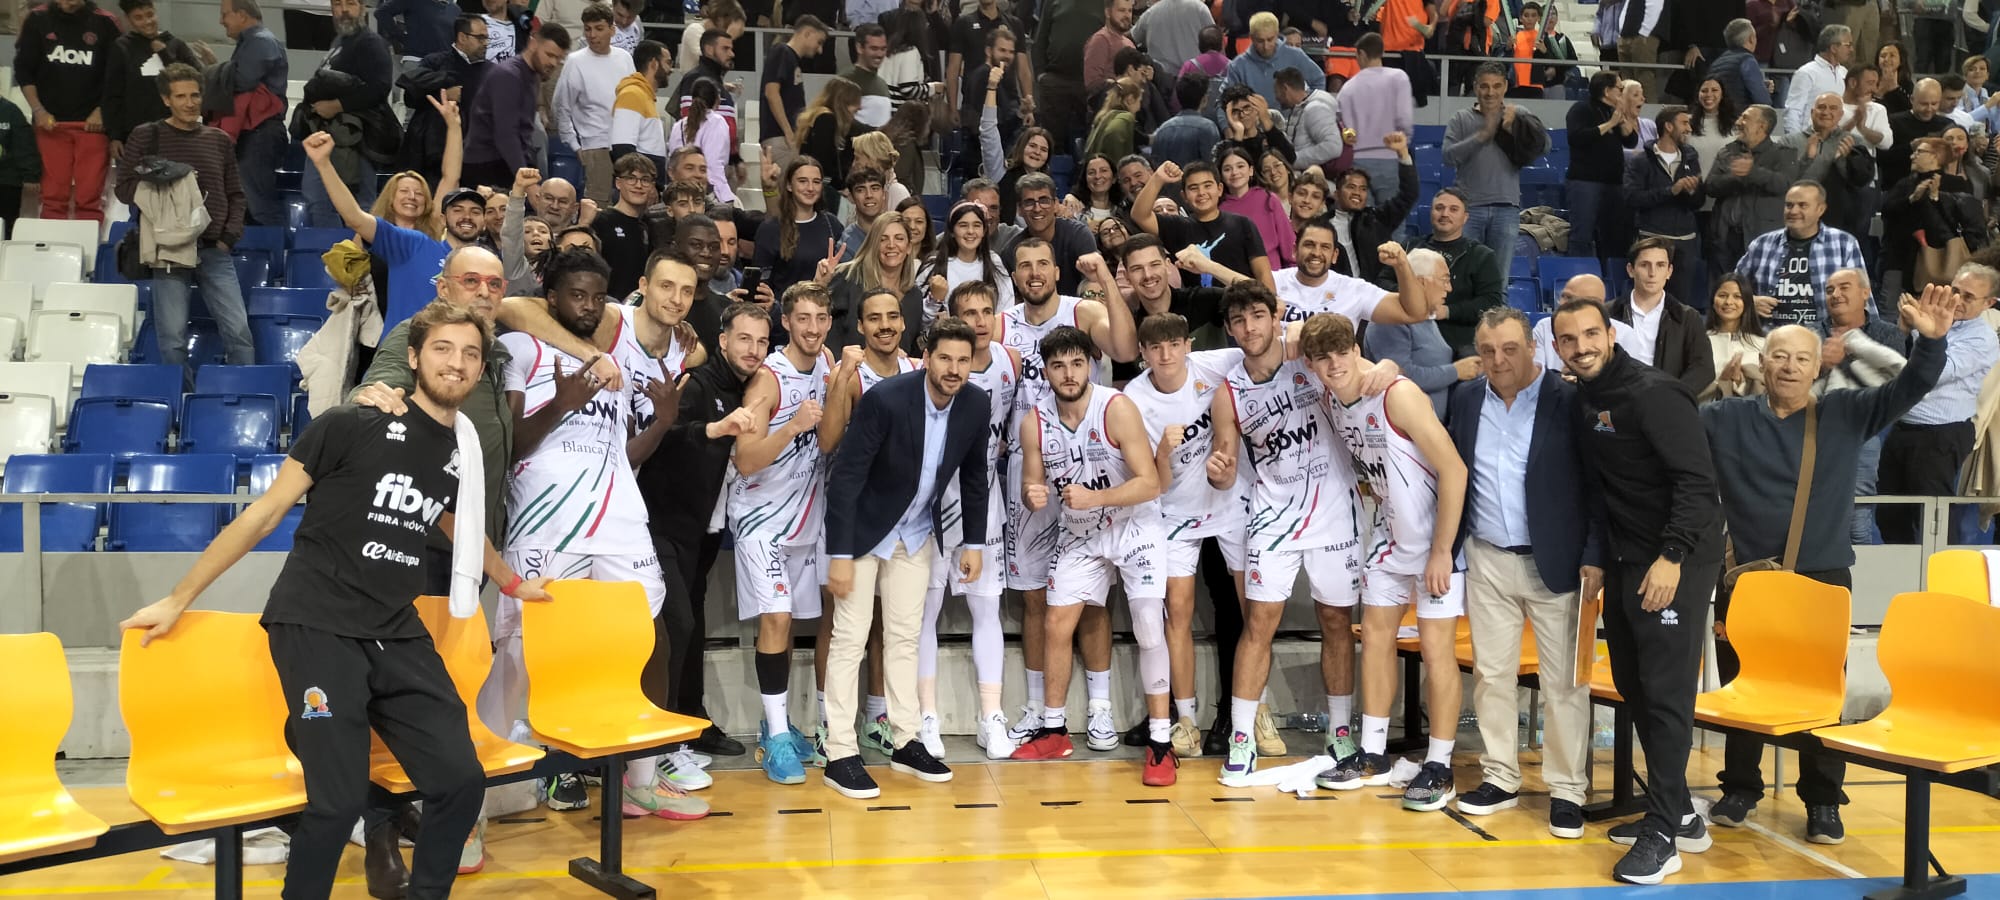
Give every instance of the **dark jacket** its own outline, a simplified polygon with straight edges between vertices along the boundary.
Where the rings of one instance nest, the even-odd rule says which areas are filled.
[[[1592,487],[1602,500],[1608,541],[1606,561],[1647,566],[1669,548],[1684,553],[1689,564],[1715,564],[1722,558],[1722,519],[1710,451],[1691,390],[1685,384],[1652,367],[1641,364],[1614,345],[1610,359],[1594,379],[1580,380],[1579,420]]]
[[[502,162],[508,171],[535,165],[531,147],[535,114],[539,103],[540,78],[521,55],[493,65],[482,80],[481,89],[466,115],[464,132],[467,136],[464,161],[468,164]]]
[[[34,129],[21,108],[11,102],[0,103],[0,185],[19,187],[29,182],[39,182],[42,176],[42,166]]]
[[[1733,47],[1720,55],[1709,64],[1705,77],[1717,80],[1734,108],[1740,110],[1754,104],[1770,105],[1772,101],[1761,65],[1754,55]]]
[[[1656,150],[1656,143],[1647,145],[1642,152],[1627,161],[1623,183],[1626,206],[1634,212],[1636,230],[1641,232],[1674,237],[1699,234],[1696,216],[1706,197],[1705,188],[1701,183],[1703,173],[1697,151],[1692,146],[1682,145],[1678,162],[1672,173],[1668,173]],[[1685,176],[1697,179],[1697,187],[1691,192],[1676,194],[1672,190],[1674,183]]]
[[[430,185],[439,185],[448,128],[436,109],[428,102],[428,98],[441,96],[450,87],[463,85],[459,73],[446,66],[432,67],[429,59],[401,76],[397,84],[404,90],[405,105],[409,111],[398,152],[397,169],[415,171],[424,176]],[[447,54],[457,58],[456,50],[448,50]]]
[[[1799,177],[1797,154],[1789,147],[1768,138],[1752,150],[1739,137],[1725,145],[1713,163],[1705,183],[1708,194],[1717,201],[1712,220],[1710,239],[1714,241],[1726,259],[1737,259],[1755,236],[1783,227],[1783,195]],[[1731,173],[1730,168],[1736,159],[1746,155],[1752,158],[1752,165],[1748,174],[1739,177]]]
[[[735,439],[731,436],[709,438],[706,427],[740,407],[747,382],[723,355],[712,352],[703,364],[689,372],[683,380],[678,417],[653,454],[639,468],[636,478],[649,510],[649,530],[653,533],[697,542],[705,535],[721,490]]]
[[[1696,395],[1714,382],[1715,368],[1702,314],[1668,295],[1665,299],[1666,307],[1659,326],[1653,367],[1678,380]],[[1632,301],[1629,293],[1614,299],[1606,306],[1612,317],[1622,327],[1629,327],[1632,317]]]
[[[375,11],[378,30],[404,56],[423,57],[451,47],[456,21],[462,13],[457,4],[451,0],[384,0]]]
[[[1440,334],[1456,356],[1467,356],[1480,315],[1486,310],[1506,304],[1506,286],[1500,275],[1498,257],[1484,244],[1463,235],[1457,240],[1446,243],[1428,235],[1410,244],[1411,249],[1433,249],[1446,258],[1451,279],[1451,289],[1445,299],[1442,313],[1437,321]],[[1357,241],[1356,254],[1374,255],[1374,243],[1364,249]],[[1393,273],[1385,273],[1382,277],[1393,281]]]
[[[1866,221],[1858,221],[1862,211],[1857,192],[1868,186],[1876,173],[1876,162],[1856,134],[1854,148],[1844,157],[1837,153],[1840,142],[1851,133],[1837,127],[1821,144],[1816,154],[1809,158],[1806,154],[1811,132],[1796,132],[1783,136],[1780,141],[1794,150],[1798,166],[1798,178],[1815,180],[1825,189],[1827,208],[1822,220],[1827,224],[1853,234],[1865,235],[1868,229]]]
[[[1349,227],[1357,258],[1350,260],[1344,252],[1337,259],[1333,268],[1342,274],[1370,281],[1378,281],[1382,274],[1382,267],[1375,249],[1388,240],[1400,228],[1419,198],[1420,180],[1414,164],[1399,165],[1397,194],[1381,206],[1366,207],[1352,214]]]
[[[1932,201],[1927,192],[1917,200],[1910,199],[1918,183],[1931,176],[1913,172],[1884,190],[1882,215],[1883,233],[1881,263],[1885,270],[1906,271],[1914,264],[1920,238],[1933,249],[1941,248],[1954,236],[1983,237],[1985,220],[1981,205],[1972,193],[1969,180],[1961,175],[1940,174],[1938,199]]]
[[[59,122],[82,122],[101,105],[109,78],[110,49],[122,31],[114,14],[87,2],[76,14],[64,13],[54,2],[37,5],[22,19],[15,42],[14,81],[20,88],[36,87],[40,104]]]
[[[924,449],[924,414],[931,404],[923,371],[889,377],[861,396],[846,434],[835,453],[827,483],[826,530],[828,555],[836,558],[865,556],[890,533],[916,498]],[[967,383],[953,398],[948,416],[945,444],[928,503],[934,533],[942,546],[944,524],[940,519],[940,499],[953,476],[959,480],[965,545],[976,546],[987,544],[986,524],[988,497],[986,452],[990,419],[990,401],[984,390]]]
[[[1526,464],[1526,514],[1536,568],[1546,587],[1560,594],[1580,589],[1580,566],[1603,566],[1604,514],[1594,494],[1584,488],[1590,479],[1589,458],[1584,449],[1577,388],[1556,373],[1544,371],[1539,383],[1535,423]],[[1469,470],[1475,463],[1481,409],[1489,393],[1487,379],[1481,375],[1453,394],[1448,405],[1447,429]],[[1469,479],[1458,539],[1459,548],[1471,534],[1474,503],[1472,484]]]
[[[157,54],[160,63],[151,68],[156,72],[173,63],[181,63],[200,68],[191,48],[181,39],[163,31],[155,38],[147,38],[131,32],[121,35],[109,48],[110,59],[102,105],[102,118],[108,140],[123,142],[138,124],[167,118],[168,110],[160,95],[156,74],[141,74]],[[156,40],[164,46],[157,52],[152,45]]]
[[[1571,153],[1566,175],[1568,180],[1615,184],[1622,183],[1624,167],[1624,150],[1638,146],[1638,133],[1623,134],[1617,127],[1606,133],[1600,133],[1599,128],[1614,115],[1612,107],[1592,99],[1583,99],[1573,104],[1565,117],[1566,134]]]

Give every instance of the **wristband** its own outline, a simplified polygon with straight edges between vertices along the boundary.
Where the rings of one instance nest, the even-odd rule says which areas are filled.
[[[515,591],[524,583],[524,579],[516,573],[507,585],[501,588],[500,593],[507,596],[511,597],[515,596]]]

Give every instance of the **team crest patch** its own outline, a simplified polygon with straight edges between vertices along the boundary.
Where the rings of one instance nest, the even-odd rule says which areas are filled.
[[[1601,411],[1597,413],[1597,419],[1594,429],[1599,432],[1610,433],[1616,433],[1616,429],[1613,425],[1609,411]]]
[[[300,718],[306,720],[332,717],[326,693],[316,686],[307,688],[303,695],[304,710]]]

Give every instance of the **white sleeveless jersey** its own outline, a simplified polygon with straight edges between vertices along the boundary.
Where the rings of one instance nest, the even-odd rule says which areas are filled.
[[[1062,421],[1054,394],[1035,408],[1045,479],[1050,489],[1049,506],[1056,508],[1059,527],[1057,551],[1088,541],[1135,516],[1159,517],[1158,500],[1128,507],[1103,507],[1087,510],[1074,510],[1060,502],[1064,486],[1075,484],[1101,491],[1123,484],[1133,476],[1119,447],[1111,440],[1106,411],[1122,392],[1099,385],[1090,385],[1088,389],[1087,409],[1074,430]]]
[[[510,549],[545,550],[588,555],[651,554],[647,510],[636,485],[625,445],[635,413],[633,380],[628,377],[621,391],[600,390],[578,410],[563,417],[532,452],[512,464],[508,481],[508,532],[505,543]],[[533,415],[554,400],[557,364],[566,375],[584,368],[584,362],[520,331],[499,338],[511,356],[503,380],[504,391],[524,394],[524,414]],[[614,360],[628,372],[646,362],[614,347]]]
[[[856,368],[859,380],[859,389],[856,399],[858,405],[859,396],[890,376],[878,375],[865,361]],[[921,368],[921,360],[907,357],[897,357],[897,375],[915,371]]]
[[[620,317],[620,327],[614,339],[614,358],[619,361],[628,382],[632,384],[636,429],[643,429],[651,425],[655,417],[652,401],[645,391],[645,387],[662,376],[663,369],[666,377],[677,381],[685,372],[689,347],[684,346],[677,332],[666,354],[656,357],[646,350],[638,337],[636,325],[637,317],[643,314],[638,308],[619,304],[607,304],[607,309],[616,310]]]
[[[795,437],[770,465],[751,475],[738,475],[733,484],[728,505],[731,531],[738,540],[754,540],[789,546],[815,545],[821,537],[824,512],[824,482],[817,431],[808,431]],[[790,422],[804,400],[826,403],[832,367],[830,355],[822,350],[809,371],[799,371],[781,350],[766,358],[764,367],[776,377],[778,397],[768,427],[775,431]]]
[[[1376,500],[1376,528],[1366,559],[1367,569],[1391,574],[1422,575],[1427,563],[1434,534],[1438,490],[1436,472],[1413,441],[1390,419],[1385,394],[1360,397],[1350,406],[1327,394],[1330,413],[1352,458],[1354,472],[1369,485]]]
[[[1371,319],[1374,311],[1387,291],[1370,282],[1329,271],[1320,285],[1308,286],[1300,283],[1296,267],[1273,272],[1276,296],[1282,301],[1281,321],[1286,323],[1303,321],[1318,313],[1338,313],[1357,323]]]
[[[991,360],[986,368],[970,373],[969,384],[979,387],[987,393],[991,405],[986,452],[988,476],[988,508],[987,543],[990,548],[1001,543],[1006,517],[1002,490],[1001,465],[1008,442],[1006,433],[1012,418],[1015,396],[1020,384],[1018,357],[1007,347],[998,343],[990,345]],[[953,479],[945,488],[940,507],[940,517],[946,539],[946,549],[964,545],[961,492],[957,480]],[[997,555],[988,558],[998,564]]]
[[[1207,481],[1206,464],[1213,447],[1212,399],[1231,369],[1241,364],[1242,350],[1195,351],[1186,356],[1187,377],[1180,390],[1168,394],[1155,387],[1151,374],[1143,374],[1129,382],[1123,391],[1138,407],[1144,417],[1150,442],[1156,449],[1170,425],[1184,428],[1184,439],[1173,452],[1160,505],[1164,519],[1167,540],[1189,540],[1238,532],[1243,526],[1243,511],[1239,489],[1246,472],[1239,466],[1237,486],[1226,490],[1213,489]]]
[[[1301,360],[1291,360],[1281,365],[1268,381],[1254,382],[1243,364],[1236,365],[1225,381],[1252,474],[1247,528],[1251,548],[1270,551],[1354,547],[1359,533],[1354,480],[1348,453],[1334,454],[1334,438],[1321,397],[1323,385]]]
[[[1024,304],[1014,306],[1000,315],[1001,331],[997,339],[1001,343],[1018,351],[1021,357],[1021,387],[1017,395],[1017,407],[1024,416],[1052,395],[1043,369],[1039,346],[1040,341],[1059,326],[1079,327],[1078,308],[1083,301],[1073,297],[1057,296],[1057,312],[1041,324],[1031,324],[1026,317],[1028,307]],[[1104,379],[1103,361],[1099,359],[1092,363],[1092,381],[1102,383]],[[1019,453],[1018,429],[1010,436],[1010,451]]]

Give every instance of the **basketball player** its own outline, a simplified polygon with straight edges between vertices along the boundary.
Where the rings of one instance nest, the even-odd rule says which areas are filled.
[[[925,718],[919,737],[936,734],[935,679],[937,656],[937,622],[947,588],[955,585],[965,597],[972,617],[972,649],[980,702],[978,743],[990,759],[1009,758],[1018,745],[1010,736],[1001,703],[1004,665],[1004,637],[1000,616],[1001,576],[999,560],[982,566],[979,577],[967,584],[954,577],[949,560],[956,560],[964,544],[961,497],[954,481],[943,494],[940,518],[945,524],[946,551],[935,557],[918,647],[919,692]],[[982,281],[968,281],[953,290],[947,300],[948,313],[965,321],[975,334],[969,382],[988,393],[991,415],[987,456],[990,497],[1000,497],[1000,470],[1021,376],[1021,360],[1018,351],[993,341],[993,332],[999,325],[996,288]],[[988,535],[1002,534],[1006,515],[998,502],[988,504]],[[931,754],[942,760],[941,747]]]
[[[1166,639],[1170,651],[1173,723],[1149,722],[1149,743],[1162,741],[1153,731],[1168,731],[1172,751],[1178,758],[1202,755],[1202,737],[1195,722],[1199,708],[1195,690],[1195,667],[1192,623],[1196,573],[1203,538],[1240,535],[1244,525],[1241,474],[1231,487],[1221,491],[1208,485],[1204,469],[1213,444],[1212,399],[1230,370],[1240,363],[1244,353],[1236,349],[1189,352],[1189,321],[1174,313],[1154,313],[1139,325],[1139,338],[1148,369],[1126,385],[1125,393],[1141,411],[1165,486],[1160,502],[1166,534]],[[1154,762],[1149,748],[1147,765]]]
[[[805,762],[815,756],[805,736],[789,723],[787,704],[793,618],[814,619],[821,615],[819,558],[823,525],[823,477],[817,431],[834,364],[822,345],[831,323],[828,292],[819,282],[800,282],[787,288],[781,304],[791,343],[772,353],[746,389],[742,405],[753,413],[754,428],[737,439],[735,463],[738,474],[729,494],[728,515],[734,540],[739,617],[758,620],[755,668],[764,711],[758,756],[768,778],[782,784],[803,784]]]
[[[1404,608],[1415,602],[1428,691],[1427,712],[1432,729],[1426,761],[1405,792],[1404,807],[1413,811],[1438,811],[1456,796],[1450,764],[1462,691],[1455,653],[1456,619],[1464,610],[1463,574],[1454,563],[1453,546],[1464,504],[1468,472],[1424,391],[1406,379],[1398,379],[1383,395],[1365,396],[1360,391],[1362,360],[1351,320],[1337,314],[1319,314],[1306,321],[1300,339],[1301,353],[1326,388],[1330,415],[1352,457],[1355,473],[1367,482],[1377,504],[1372,543],[1363,564],[1363,693],[1361,757],[1331,773],[1328,787],[1344,790],[1387,783],[1386,737],[1389,713],[1397,688],[1396,639]]]
[[[1146,785],[1173,785],[1177,766],[1167,734],[1169,662],[1164,627],[1165,598],[1164,529],[1157,503],[1161,485],[1145,423],[1136,405],[1116,389],[1091,383],[1093,341],[1079,329],[1062,325],[1042,339],[1040,350],[1049,391],[1021,421],[1024,503],[1032,510],[1055,509],[1059,531],[1048,576],[1044,662],[1046,666],[1045,727],[1013,754],[1015,759],[1049,759],[1067,757],[1074,751],[1064,723],[1071,662],[1068,652],[1083,605],[1105,606],[1114,572],[1120,576],[1131,611],[1152,734],[1142,778]]]
[[[626,443],[638,412],[633,374],[617,392],[602,387],[580,360],[525,333],[513,332],[499,339],[510,355],[504,389],[515,418],[514,463],[509,480],[508,562],[519,571],[558,579],[637,580],[646,592],[650,611],[657,622],[666,596],[663,577],[646,529],[647,511],[634,479]],[[592,251],[574,250],[559,253],[544,271],[545,292],[556,321],[575,337],[588,340],[605,314],[609,265]],[[627,816],[655,815],[680,820],[702,818],[709,806],[658,776],[658,756],[627,760],[621,807]],[[495,656],[508,662],[501,675],[511,698],[524,696],[526,676],[517,651],[521,640],[518,602],[502,599],[496,617],[496,643],[509,649]],[[659,379],[659,364],[634,344],[615,345],[612,354],[624,373],[651,370]],[[550,781],[550,808],[581,808],[555,792],[558,782]],[[517,698],[508,707],[522,708]]]
[[[1385,269],[1395,273],[1402,291],[1385,293],[1377,284],[1331,271],[1339,250],[1333,227],[1328,220],[1311,220],[1300,228],[1297,249],[1298,266],[1275,272],[1276,293],[1282,304],[1282,322],[1301,322],[1318,313],[1339,313],[1354,322],[1366,321],[1387,324],[1413,324],[1433,317],[1426,292],[1415,288],[1420,284],[1410,269],[1404,247],[1391,241],[1375,249]]]
[[[1076,327],[1093,339],[1093,358],[1107,356],[1120,363],[1139,358],[1134,319],[1101,255],[1093,253],[1079,257],[1076,266],[1086,279],[1085,294],[1102,299],[1098,303],[1057,294],[1059,272],[1051,246],[1031,236],[1016,245],[1013,275],[1017,304],[1001,315],[1001,343],[1018,351],[1022,359],[1022,386],[1017,395],[1017,408],[1023,418],[1049,395],[1048,381],[1043,376],[1039,342],[1057,327]],[[1046,721],[1043,626],[1048,576],[1058,531],[1054,506],[1030,511],[1023,502],[1018,471],[1009,473],[1006,587],[1022,592],[1024,600],[1022,643],[1027,672],[1028,704],[1009,734],[1019,743],[1045,728],[1067,728],[1066,720]],[[1106,752],[1118,746],[1119,737],[1112,717],[1110,695],[1110,620],[1101,606],[1086,606],[1077,630],[1083,649],[1088,702],[1088,747]],[[1009,428],[1011,454],[1020,454],[1018,426]],[[1102,360],[1093,363],[1094,381],[1106,381]]]
[[[120,622],[119,629],[145,629],[141,645],[169,634],[179,615],[312,493],[261,620],[268,633],[270,654],[287,698],[301,698],[286,722],[287,737],[307,783],[307,803],[293,832],[284,885],[286,896],[326,897],[331,893],[344,845],[369,796],[369,732],[372,727],[406,767],[424,800],[425,812],[411,862],[410,893],[421,896],[447,896],[455,879],[460,854],[480,812],[484,776],[468,733],[467,712],[411,601],[424,591],[427,534],[434,526],[455,537],[460,458],[453,425],[460,405],[480,380],[492,327],[471,310],[437,301],[410,318],[408,361],[414,372],[414,392],[401,415],[345,404],[318,416],[296,441],[271,487],[216,536],[172,593]],[[483,571],[516,599],[545,600],[546,577],[523,581],[488,543]]]

